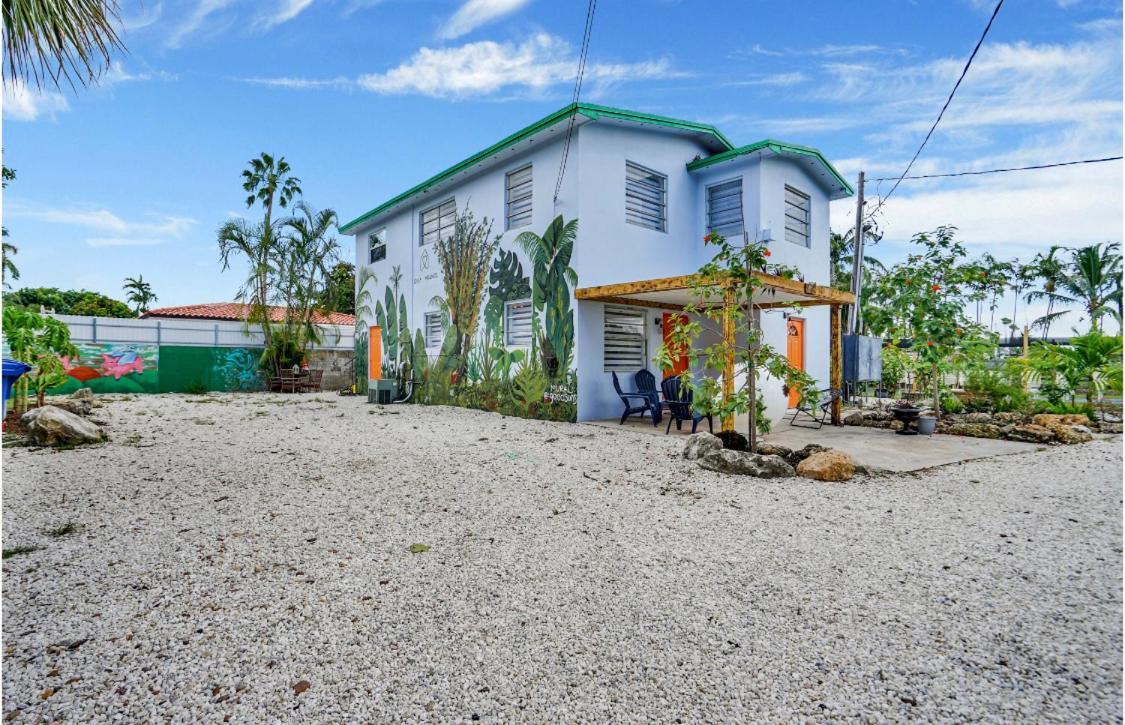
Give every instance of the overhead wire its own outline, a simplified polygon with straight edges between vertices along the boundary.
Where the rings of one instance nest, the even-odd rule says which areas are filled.
[[[572,98],[572,105],[576,105],[579,101],[586,65],[594,16],[596,9],[596,0],[589,0],[587,8],[582,44],[580,49],[578,66]],[[577,111],[576,107],[569,116],[557,180],[552,201],[557,204],[564,176],[570,148]]]

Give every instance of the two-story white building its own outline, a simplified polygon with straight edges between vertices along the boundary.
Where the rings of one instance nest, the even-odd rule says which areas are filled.
[[[829,291],[829,201],[851,195],[852,189],[817,149],[768,140],[737,148],[711,125],[582,103],[569,105],[456,164],[342,226],[342,231],[355,237],[356,268],[368,266],[378,279],[374,294],[382,319],[363,322],[381,327],[382,357],[402,355],[403,345],[386,339],[386,307],[405,331],[396,341],[409,343],[415,372],[441,358],[448,319],[441,306],[445,293],[435,242],[451,235],[456,215],[466,209],[491,220],[501,242],[482,294],[481,325],[467,333],[480,340],[479,356],[451,364],[456,370],[440,385],[472,385],[484,379],[493,388],[516,385],[526,408],[528,390],[550,403],[572,405],[567,418],[588,420],[618,417],[623,408],[610,379],[615,370],[629,389],[633,372],[646,367],[659,379],[672,371],[658,370],[652,361],[673,316],[691,299],[684,277],[697,271],[716,251],[702,240],[709,230],[767,243],[771,262],[799,269],[801,279],[787,280],[765,273],[759,324],[764,340],[829,388],[831,314],[851,296]],[[568,274],[557,274],[531,259],[516,240],[523,231],[541,236]],[[779,383],[762,382],[770,417],[781,418],[789,404]],[[555,218],[578,223],[573,240],[561,242],[547,231]],[[511,369],[495,371],[491,361],[502,359],[492,348],[526,351]],[[537,306],[533,294],[537,281],[549,278],[562,287],[542,291],[545,301]],[[546,349],[564,362],[564,371],[545,363],[532,370]],[[544,415],[544,407],[533,404],[527,415]],[[484,408],[506,410],[491,397]],[[478,405],[482,396],[469,396],[463,404]],[[566,170],[555,192],[564,153]]]

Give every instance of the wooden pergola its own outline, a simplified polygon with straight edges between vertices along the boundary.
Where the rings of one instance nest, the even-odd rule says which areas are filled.
[[[770,309],[790,307],[830,306],[830,387],[842,389],[842,349],[841,306],[855,304],[854,294],[821,285],[755,271],[753,275],[759,284],[755,289],[753,307],[757,309]],[[723,294],[721,282],[711,285],[715,291],[706,295],[709,302],[700,301],[696,292],[699,286],[695,275],[682,275],[575,289],[575,299],[645,307],[677,312],[693,305],[697,308],[706,304],[715,305],[711,300],[724,299],[723,305],[733,304],[731,294]],[[728,349],[732,351],[725,362],[722,385],[724,395],[734,394],[734,347],[735,327],[732,315],[724,313],[722,332]],[[837,398],[832,405],[831,418],[834,425],[840,425],[840,403]],[[733,419],[729,416],[722,421],[723,430],[733,430]]]

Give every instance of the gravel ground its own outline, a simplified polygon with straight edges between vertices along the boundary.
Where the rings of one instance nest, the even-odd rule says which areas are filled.
[[[147,396],[113,403],[95,413],[109,422],[110,444],[71,450],[3,449],[3,546],[41,546],[3,561],[3,711],[18,721],[450,721],[1015,720],[1122,721],[1121,438],[843,484],[725,478],[678,459],[680,441],[626,431],[513,419],[466,410],[409,406],[380,409],[352,397],[259,395]]]

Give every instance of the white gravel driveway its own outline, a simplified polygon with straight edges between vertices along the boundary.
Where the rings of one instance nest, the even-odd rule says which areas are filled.
[[[3,547],[41,546],[3,561],[3,711],[16,721],[122,722],[603,721],[864,720],[1113,722],[1121,719],[1122,456],[1120,438],[940,468],[920,474],[827,484],[803,480],[727,479],[678,459],[681,441],[590,426],[544,423],[457,409],[402,406],[380,410],[357,399],[331,396],[219,395],[138,397],[95,412],[110,423],[110,444],[60,452],[6,447],[3,453]],[[54,536],[47,532],[67,524],[78,530]]]

